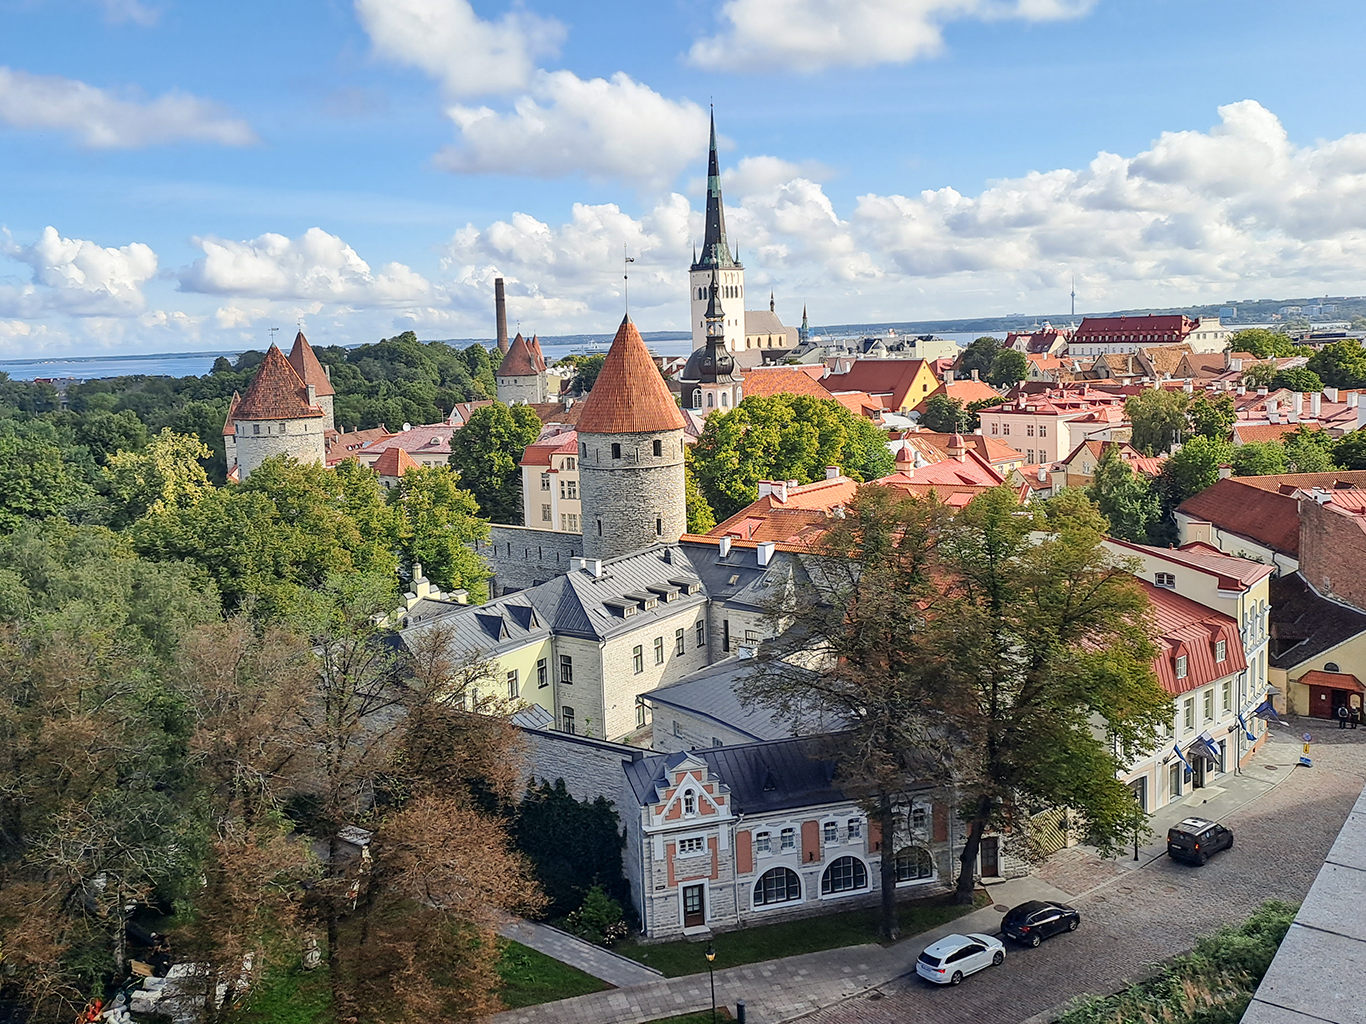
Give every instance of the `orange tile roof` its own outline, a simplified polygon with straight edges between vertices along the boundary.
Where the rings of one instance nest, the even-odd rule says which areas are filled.
[[[1285,435],[1294,433],[1302,426],[1311,430],[1321,429],[1317,422],[1298,422],[1300,423],[1270,424],[1235,424],[1233,428],[1235,439],[1241,443],[1281,441]]]
[[[994,438],[977,433],[961,435],[966,445],[974,449],[978,455],[990,463],[1007,462],[1023,463],[1025,455],[1009,445]],[[906,436],[923,438],[945,453],[954,435],[953,434],[921,430]]]
[[[743,373],[743,392],[746,397],[770,397],[776,394],[804,395],[825,399],[833,398],[829,391],[819,383],[807,372],[798,367],[772,367],[752,369]]]
[[[320,417],[324,415],[322,408],[307,404],[307,392],[303,381],[276,345],[272,343],[235,412],[235,420],[282,420]]]
[[[576,427],[580,433],[608,434],[629,433],[650,433],[685,429],[685,421],[666,383],[658,371],[640,334],[627,315],[622,321],[593,388],[583,403]]]
[[[543,358],[537,365],[538,342],[535,351],[519,332],[510,344],[508,351],[496,371],[496,376],[534,376],[544,371],[545,367]]]
[[[299,330],[289,357],[289,362],[306,385],[313,384],[316,397],[334,396],[335,392],[325,371],[303,333]]]
[[[876,418],[877,414],[886,408],[881,399],[876,399],[864,392],[837,392],[829,396],[859,417]]]
[[[857,359],[846,373],[827,376],[823,383],[828,390],[853,391],[863,391],[873,396],[890,395],[889,406],[900,409],[905,403],[907,394],[925,361],[920,359]]]
[[[570,430],[543,438],[525,448],[520,466],[550,466],[552,454],[568,454],[574,452],[578,445],[576,431]]]
[[[1314,685],[1338,689],[1351,689],[1366,693],[1366,687],[1354,674],[1329,672],[1320,670],[1311,670],[1295,681],[1305,685]]]
[[[973,402],[1001,397],[1000,393],[984,382],[977,380],[969,379],[965,380],[956,380],[949,384],[942,384],[927,395],[912,411],[923,411],[926,402],[936,395],[945,395],[949,398],[961,402],[965,408]]]
[[[378,475],[389,477],[400,477],[410,469],[418,468],[416,461],[402,448],[394,447],[385,450],[376,461],[372,467]]]
[[[234,421],[236,412],[240,404],[241,398],[239,393],[234,391],[227,412],[222,432],[225,436],[235,434],[235,428]]]

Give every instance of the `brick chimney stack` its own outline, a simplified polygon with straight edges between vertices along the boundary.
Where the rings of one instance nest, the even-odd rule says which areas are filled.
[[[500,277],[495,280],[495,297],[497,346],[501,354],[506,355],[509,349],[504,283],[504,279]]]

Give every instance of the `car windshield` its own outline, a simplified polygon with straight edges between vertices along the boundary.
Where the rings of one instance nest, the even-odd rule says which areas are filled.
[[[941,963],[940,959],[927,951],[922,953],[919,958],[919,961],[931,967],[938,967]]]

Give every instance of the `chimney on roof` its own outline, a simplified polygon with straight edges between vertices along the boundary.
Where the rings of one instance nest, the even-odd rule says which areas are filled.
[[[602,577],[602,559],[584,559],[585,567],[595,579]]]
[[[1040,464],[1037,469],[1037,480],[1042,483],[1048,481],[1048,472],[1046,467],[1044,464]]]
[[[731,547],[731,537],[727,536],[719,537],[718,551],[719,557],[723,559],[728,557]]]
[[[1026,394],[1022,392],[1019,396],[1018,401],[1018,408],[1024,409],[1026,405]]]
[[[1233,474],[1232,466],[1226,463],[1220,465],[1218,469],[1218,479],[1229,479]]]
[[[509,349],[504,283],[504,279],[500,277],[495,280],[495,301],[497,346],[501,354],[506,355]]]
[[[955,372],[952,368],[945,370],[944,377],[944,382],[946,385],[954,383],[955,378]]]
[[[976,368],[971,371],[971,377],[972,381],[979,381],[979,372]]]
[[[1247,390],[1245,386],[1239,385],[1236,389],[1236,394],[1240,396],[1244,396]]]
[[[1356,430],[1366,426],[1366,406],[1358,401],[1356,408],[1355,425]]]
[[[1357,408],[1359,405],[1359,393],[1354,391],[1347,393],[1346,400],[1346,404],[1348,408]]]
[[[307,404],[312,406],[317,404],[316,397],[316,388],[314,384],[307,384],[306,388]]]
[[[1335,387],[1329,387],[1325,386],[1322,391],[1322,395],[1328,398],[1329,402],[1336,403],[1339,399],[1339,390]]]
[[[1188,394],[1193,393],[1194,389],[1193,381],[1187,381],[1183,386],[1183,391]]]
[[[1259,387],[1257,390],[1257,395],[1264,396],[1268,394],[1268,387]]]
[[[839,466],[827,466],[825,469],[825,479],[830,480],[835,479],[841,475],[841,470]]]
[[[757,559],[759,567],[765,567],[769,565],[773,554],[776,548],[775,542],[771,541],[764,541],[758,543],[756,550]]]

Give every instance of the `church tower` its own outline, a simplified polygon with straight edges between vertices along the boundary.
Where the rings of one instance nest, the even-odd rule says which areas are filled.
[[[694,350],[702,348],[706,341],[706,311],[713,279],[720,289],[720,297],[728,302],[730,312],[723,321],[725,347],[733,353],[745,348],[744,281],[744,266],[732,256],[726,235],[714,117],[713,112],[711,122],[704,238],[700,256],[695,256],[690,275],[691,295],[691,331]]]
[[[806,306],[804,303],[803,309],[801,326],[798,331],[798,340],[800,346],[804,346],[809,343],[810,334]]]
[[[683,459],[685,421],[629,314],[622,322],[592,390],[584,401],[577,423],[584,558],[609,559],[637,551],[656,543],[676,541],[686,530]]]
[[[717,410],[725,412],[742,400],[742,379],[731,353],[725,346],[724,327],[726,316],[717,284],[718,270],[713,270],[709,301],[704,314],[706,339],[705,347],[693,351],[680,377],[682,405],[706,416]]]

